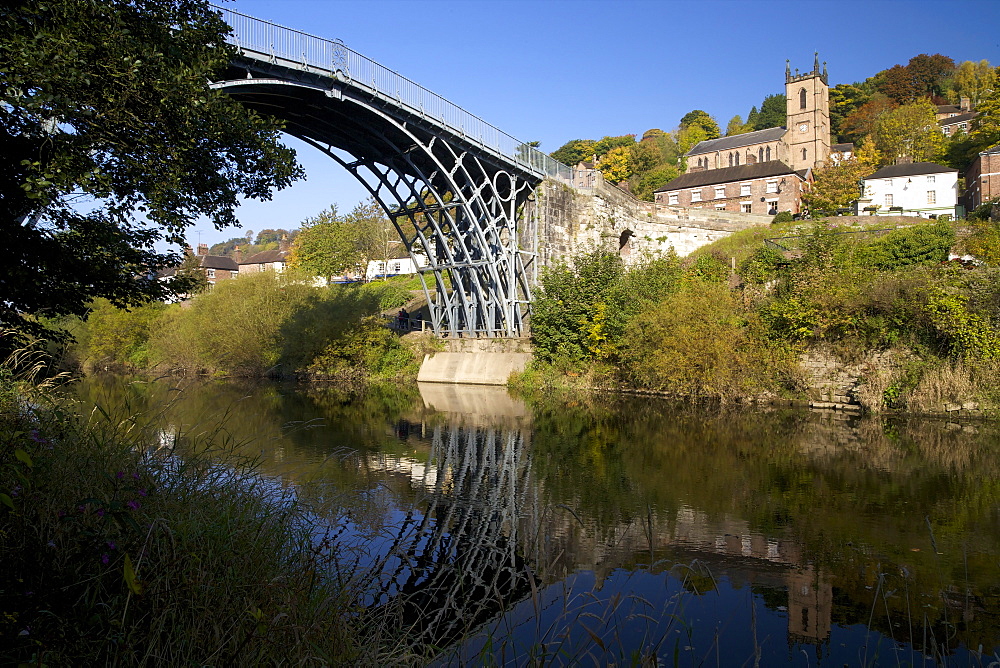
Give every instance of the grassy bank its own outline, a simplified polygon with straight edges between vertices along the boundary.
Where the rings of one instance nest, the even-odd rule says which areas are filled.
[[[383,652],[380,641],[399,625],[368,616],[362,628],[354,612],[365,585],[363,574],[334,578],[331,567],[342,554],[305,507],[282,485],[257,474],[254,462],[241,457],[222,425],[207,426],[199,437],[156,431],[156,416],[96,411],[83,417],[47,383],[38,383],[39,357],[23,352],[0,366],[0,560],[0,662],[11,665],[231,665],[336,664],[399,659]]]
[[[416,376],[419,352],[383,326],[382,313],[400,308],[412,299],[411,282],[407,277],[364,284],[315,287],[292,277],[265,272],[222,282],[184,304],[151,304],[126,312],[101,299],[94,304],[87,320],[62,322],[77,339],[67,350],[67,363],[86,372],[109,370],[131,372],[142,371],[256,378],[267,376],[349,381],[388,380]]]
[[[806,398],[809,381],[800,363],[804,352],[822,350],[840,364],[860,367],[861,381],[855,400],[868,410],[933,411],[945,403],[973,404],[995,411],[1000,404],[1000,274],[995,261],[996,223],[981,221],[959,234],[948,222],[928,222],[885,233],[822,222],[741,232],[699,250],[694,256],[649,259],[626,270],[616,253],[596,249],[546,271],[536,300],[531,327],[537,357],[531,368],[512,383],[522,391],[548,393],[589,388],[644,391],[727,402]],[[976,263],[948,262],[949,252],[973,249],[986,260]],[[785,236],[780,249],[763,243],[765,236]]]

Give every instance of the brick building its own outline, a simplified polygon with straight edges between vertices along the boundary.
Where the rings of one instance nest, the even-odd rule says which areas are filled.
[[[828,75],[825,62],[821,72],[817,53],[812,71],[801,75],[786,64],[786,126],[700,142],[686,154],[688,172],[655,191],[655,202],[729,211],[772,215],[780,211],[801,212],[801,196],[812,180],[812,170],[829,159],[831,153]]]
[[[962,201],[967,211],[971,211],[985,202],[995,199],[1000,198],[1000,144],[980,152],[965,174],[965,191],[962,197]]]

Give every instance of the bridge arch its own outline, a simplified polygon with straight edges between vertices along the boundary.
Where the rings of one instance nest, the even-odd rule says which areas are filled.
[[[569,169],[403,78],[334,42],[284,28],[228,10],[221,11],[232,27],[239,55],[213,86],[260,113],[284,119],[285,131],[325,153],[358,179],[389,217],[411,257],[424,254],[428,261],[420,273],[434,331],[439,336],[523,337],[531,296],[527,267],[534,260],[518,227],[518,214],[536,186],[550,172],[567,177]],[[256,36],[254,45],[247,42],[247,35]],[[276,54],[274,43],[284,45]]]

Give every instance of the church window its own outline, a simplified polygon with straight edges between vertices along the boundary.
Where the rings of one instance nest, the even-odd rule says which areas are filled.
[[[807,149],[802,149],[802,159],[803,161],[807,160]]]
[[[735,155],[735,165],[738,166],[739,166],[740,162],[740,154],[737,152]]]
[[[696,189],[691,191],[691,202],[698,202],[702,201],[702,193],[700,189]]]
[[[807,109],[807,94],[805,88],[801,88],[799,93],[800,109]]]
[[[766,146],[766,160],[769,161],[771,160],[771,149],[769,145],[767,148]]]
[[[764,148],[760,146],[758,153],[759,161],[762,162],[764,161]]]
[[[747,196],[751,195],[751,183],[742,183],[740,186],[740,196]]]
[[[715,186],[715,198],[719,199],[720,198],[725,198],[725,186]]]
[[[731,152],[728,156],[729,166],[730,167],[734,166],[734,158],[732,153]]]

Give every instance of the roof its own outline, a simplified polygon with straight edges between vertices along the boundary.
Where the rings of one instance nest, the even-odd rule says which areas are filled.
[[[239,265],[259,264],[263,264],[279,262],[285,262],[288,254],[287,251],[275,250],[267,250],[255,254],[241,261]]]
[[[979,155],[991,155],[1000,153],[1000,144],[997,144],[980,152]]]
[[[951,125],[963,122],[966,122],[978,116],[978,112],[969,112],[946,118],[938,121],[939,125],[944,126]]]
[[[899,164],[881,168],[872,175],[865,177],[865,180],[927,174],[945,173],[952,172],[958,173],[957,169],[926,162]]]
[[[786,133],[786,127],[770,128],[753,132],[719,138],[700,142],[684,155],[688,156],[742,147],[755,144],[779,140]]]
[[[831,152],[840,152],[838,153],[853,152],[855,149],[855,145],[852,143],[842,143],[831,146]]]
[[[794,170],[783,162],[777,161],[768,162],[687,173],[682,175],[659,188],[654,192],[661,192],[738,181],[742,181],[784,175],[795,174],[805,180],[808,170]]]
[[[950,104],[946,104],[944,105],[937,105],[936,109],[936,113],[959,113],[963,111],[961,107],[956,105]]]
[[[236,263],[231,257],[212,255],[199,255],[199,266],[208,269],[217,269],[235,271],[239,271]]]

